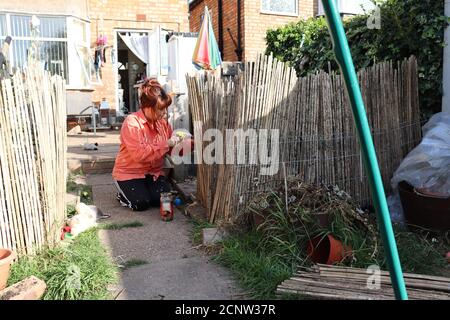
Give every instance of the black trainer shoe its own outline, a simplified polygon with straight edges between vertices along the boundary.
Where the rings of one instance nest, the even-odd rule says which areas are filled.
[[[117,201],[121,204],[121,206],[125,207],[129,207],[129,205],[125,199],[123,199],[123,196],[119,193],[117,193],[116,197]]]

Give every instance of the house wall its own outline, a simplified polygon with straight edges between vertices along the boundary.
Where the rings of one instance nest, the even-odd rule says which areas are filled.
[[[72,15],[79,18],[86,19],[88,18],[88,1],[66,0],[22,0],[18,1],[4,0],[0,0],[0,11],[20,12],[37,14]]]
[[[223,40],[222,57],[224,61],[237,61],[238,59],[236,52],[238,39],[237,20],[237,1],[222,0],[222,10],[223,32]],[[199,32],[201,25],[201,18],[206,4],[212,13],[213,29],[218,42],[219,42],[218,17],[218,0],[202,0],[194,3],[191,7],[189,20],[191,32]],[[241,0],[241,47],[244,47],[244,16],[243,12],[244,6],[244,0]],[[236,43],[233,42],[233,38]]]
[[[243,60],[254,59],[258,53],[264,52],[266,47],[265,36],[267,29],[276,27],[305,18],[311,17],[317,14],[318,6],[318,0],[298,0],[299,12],[298,16],[292,16],[261,13],[261,0],[241,0],[241,45],[244,50],[243,55]],[[230,32],[237,43],[237,8],[236,4],[237,0],[223,0],[223,57],[224,61],[234,61],[238,60],[235,51],[236,47],[230,35]],[[219,41],[218,22],[218,0],[195,0],[190,6],[190,19],[189,17],[190,29],[193,32],[199,32],[201,24],[201,16],[203,13],[205,4],[212,12],[213,27],[217,41]]]
[[[314,16],[317,12],[318,0],[299,0],[298,9],[298,16],[292,16],[261,13],[261,0],[245,0],[245,7],[244,11],[245,19],[245,43],[244,60],[252,60],[256,58],[257,54],[265,52],[266,42],[265,38],[267,29],[274,28],[290,23],[298,21],[300,19],[305,19]]]
[[[150,30],[154,29],[159,25],[163,28],[183,32],[189,31],[188,12],[187,0],[108,0],[107,2],[100,0],[89,0],[89,17],[91,21],[91,47],[95,47],[98,36],[103,35],[107,36],[108,45],[114,45],[114,34],[116,29],[146,29]],[[96,86],[93,95],[93,101],[98,102],[105,98],[109,103],[112,108],[116,108],[116,72],[115,67],[111,62],[111,52],[112,48],[107,48],[106,53],[107,61],[101,70],[103,85]]]

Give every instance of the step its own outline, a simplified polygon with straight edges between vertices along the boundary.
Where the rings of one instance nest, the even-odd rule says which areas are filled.
[[[88,174],[112,173],[114,166],[115,163],[115,159],[99,159],[97,160],[82,160],[81,163],[81,168],[83,172],[83,173]]]

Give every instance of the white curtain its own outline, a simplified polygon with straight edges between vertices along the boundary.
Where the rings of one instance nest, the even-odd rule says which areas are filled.
[[[121,38],[129,49],[143,62],[146,64],[150,63],[149,62],[148,36],[145,36],[137,34],[132,34],[134,33],[123,35],[119,33],[119,34]]]

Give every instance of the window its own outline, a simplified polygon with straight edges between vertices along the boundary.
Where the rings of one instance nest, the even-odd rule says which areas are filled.
[[[67,42],[67,34],[66,17],[38,16],[40,23],[37,33],[33,35],[30,27],[32,15],[12,15],[7,16],[10,22],[10,30],[5,30],[7,34],[11,35],[13,39],[11,46],[12,50],[11,55],[11,66],[17,68],[22,68],[26,67],[29,55],[34,50],[38,52],[37,55],[40,59],[43,67],[48,70],[53,74],[60,75],[68,80]]]
[[[10,63],[13,68],[26,68],[29,54],[34,51],[38,52],[38,56],[44,69],[61,76],[65,78],[68,86],[79,88],[86,88],[97,81],[94,80],[96,74],[93,65],[89,42],[89,24],[86,22],[73,17],[66,17],[46,15],[36,15],[39,20],[39,25],[37,33],[33,35],[30,26],[32,18],[32,14],[0,14],[0,47],[9,34],[13,40],[10,49]]]
[[[6,15],[2,14],[0,14],[0,51],[3,46],[3,43],[7,35],[6,24]]]
[[[7,34],[6,29],[6,16],[3,14],[1,14],[0,17],[0,38],[2,38],[6,37]]]
[[[288,15],[298,16],[298,0],[261,0],[261,12],[264,13]]]
[[[86,22],[73,18],[69,18],[68,23],[69,21],[69,60],[73,62],[70,68],[70,85],[74,87],[81,88],[88,87],[94,84],[100,84],[101,82],[95,69],[93,59],[90,48],[88,35],[89,33],[88,29],[89,27]]]

